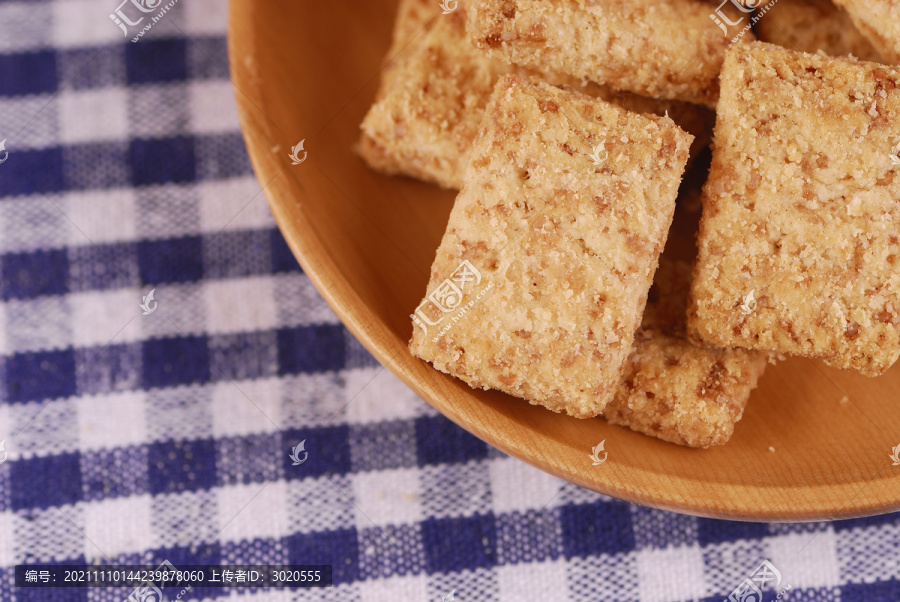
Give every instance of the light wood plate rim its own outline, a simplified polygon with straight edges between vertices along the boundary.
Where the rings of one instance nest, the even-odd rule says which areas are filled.
[[[264,49],[278,37],[271,30],[270,8],[255,5],[251,0],[230,0],[228,48],[242,130],[256,177],[265,185],[264,192],[275,219],[290,248],[319,292],[350,331],[381,363],[433,407],[461,427],[504,452],[569,482],[622,500],[656,508],[707,517],[752,521],[812,521],[865,516],[900,510],[900,479],[876,479],[883,473],[879,470],[865,488],[857,479],[805,487],[802,483],[762,486],[758,483],[723,482],[669,475],[658,464],[609,445],[610,461],[600,469],[592,469],[587,458],[591,438],[582,432],[588,428],[623,444],[645,447],[652,444],[634,443],[641,436],[619,427],[582,423],[574,419],[553,415],[543,416],[554,434],[522,424],[539,408],[513,408],[501,393],[474,391],[410,355],[405,343],[361,298],[305,215],[302,204],[311,200],[297,170],[291,170],[285,156],[271,152],[272,143],[285,137],[268,118],[270,88],[259,79],[272,59]],[[799,495],[803,502],[794,507],[788,497]]]

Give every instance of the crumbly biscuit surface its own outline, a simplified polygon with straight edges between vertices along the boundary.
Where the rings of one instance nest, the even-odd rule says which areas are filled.
[[[856,28],[846,11],[836,6],[829,0],[780,0],[757,22],[757,30],[760,41],[776,44],[793,50],[814,53],[820,50],[832,56],[852,55],[859,59],[880,62],[884,60],[865,35]]]
[[[714,107],[718,92],[717,78],[729,39],[710,18],[710,5],[693,0],[473,0],[469,4],[468,32],[473,43],[493,56],[515,64],[547,68],[646,96],[678,99]]]
[[[887,61],[893,64],[900,63],[900,4],[895,0],[836,0],[836,3],[847,11],[858,29],[864,33]]]
[[[718,107],[710,174],[703,193],[703,209],[689,315],[690,334],[694,339],[722,347],[743,347],[819,358],[833,366],[851,369],[873,376],[884,372],[900,355],[900,171],[890,154],[900,140],[900,70],[883,65],[795,52],[764,43],[731,47],[722,72],[722,94]]]
[[[427,33],[436,22],[435,17],[439,14],[430,0],[400,0],[397,10],[392,35],[391,43],[383,59],[379,90],[376,95],[376,100],[382,97],[391,86],[392,79],[408,57],[413,55],[416,48],[421,44]]]
[[[673,212],[676,194],[691,138],[668,119],[641,116],[584,95],[510,75],[498,81],[474,146],[463,183],[434,263],[426,297],[415,312],[411,352],[475,387],[499,389],[546,407],[580,417],[596,416],[613,396],[630,349]]]
[[[361,125],[360,153],[371,166],[385,173],[410,175],[449,188],[459,188],[467,154],[475,135],[493,86],[501,74],[511,71],[512,67],[490,59],[469,44],[465,38],[465,16],[461,9],[447,15],[440,15],[415,46],[407,49],[408,53],[382,83],[382,89]]]
[[[433,6],[429,30],[420,34],[412,46],[406,48],[392,61],[390,71],[383,74],[383,82],[375,102],[361,125],[360,153],[371,166],[386,173],[407,175],[436,183],[446,188],[460,189],[467,157],[493,87],[501,75],[514,71],[512,66],[491,58],[471,45],[465,34],[466,13],[460,4],[452,14],[441,15]],[[528,74],[553,84],[567,86],[639,113],[667,114],[683,128],[695,136],[694,152],[709,143],[714,115],[709,109],[685,102],[651,99],[545,70],[527,69]],[[405,4],[414,4],[416,9],[400,10],[396,30],[414,33],[424,25],[410,24],[411,15],[428,16],[428,12],[418,6],[419,0],[407,0]],[[395,41],[404,39],[403,34],[395,34]],[[392,47],[390,57],[399,50]]]
[[[768,354],[742,349],[725,349],[701,347],[686,341],[685,312],[690,283],[690,267],[687,262],[669,260],[664,253],[654,280],[654,286],[645,310],[641,326],[636,333],[632,351],[626,364],[625,373],[614,397],[604,409],[604,416],[611,422],[677,444],[703,448],[728,442],[752,392],[765,369]]]

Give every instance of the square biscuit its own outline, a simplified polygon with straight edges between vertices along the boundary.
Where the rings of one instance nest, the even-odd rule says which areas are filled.
[[[387,59],[399,53],[410,43],[415,44],[417,37],[432,25],[432,21],[440,15],[439,7],[431,0],[400,0],[397,11],[392,37],[392,43],[386,55]]]
[[[857,28],[866,35],[882,56],[891,64],[900,64],[900,4],[895,0],[836,0],[836,3],[847,11]]]
[[[601,99],[635,113],[669,117],[682,129],[693,136],[687,168],[691,165],[694,157],[710,143],[716,114],[709,108],[692,103],[677,100],[652,98],[612,88],[592,82],[572,82],[570,77],[556,74],[552,76],[545,75],[543,79],[555,85],[571,88],[593,97]]]
[[[473,43],[491,56],[516,64],[549,69],[649,97],[677,99],[714,107],[718,94],[718,75],[730,40],[712,20],[710,5],[696,0],[505,0],[471,0],[469,11],[471,15],[467,29]],[[752,39],[752,32],[748,32],[747,39]]]
[[[427,0],[400,0],[392,32],[391,43],[383,58],[380,76],[380,83],[376,96],[376,103],[390,89],[394,76],[410,56],[414,54],[416,48],[420,45],[426,34],[436,22],[436,18],[439,14],[433,3]]]
[[[422,38],[382,82],[381,89],[361,125],[360,154],[371,167],[384,173],[410,176],[437,184],[446,188],[459,189],[465,161],[495,83],[502,74],[512,71],[512,67],[492,60],[469,44],[465,37],[465,15],[459,7],[454,13],[439,16]]]
[[[509,74],[498,81],[474,143],[467,170],[434,262],[425,300],[414,310],[410,352],[474,387],[498,389],[559,412],[582,418],[597,416],[615,392],[634,337],[672,217],[676,195],[691,139],[668,118],[640,116],[601,100]]]
[[[629,427],[633,430],[676,444],[703,448],[726,443],[733,433],[736,424],[741,418],[751,393],[765,369],[768,357],[765,353],[741,349],[726,349],[702,347],[689,342],[686,337],[685,315],[692,271],[688,262],[668,259],[668,249],[661,258],[640,327],[636,332],[632,350],[626,364],[624,376],[613,398],[604,409],[604,415],[610,423]]]
[[[712,162],[702,198],[703,208],[689,314],[689,334],[694,340],[721,347],[741,347],[818,358],[835,367],[851,369],[873,377],[886,371],[900,355],[900,230],[900,169],[893,148],[900,139],[900,69],[850,59],[800,53],[763,43],[730,48],[721,76],[722,94],[717,111]]]
[[[438,16],[416,42],[414,47],[405,49],[389,76],[385,75],[376,100],[361,124],[360,153],[372,168],[390,174],[403,174],[435,183],[445,188],[460,189],[469,153],[490,95],[500,76],[515,70],[511,65],[490,58],[472,46],[465,34],[465,12],[461,5],[452,13]],[[684,102],[648,98],[560,74],[528,69],[519,71],[553,84],[572,88],[639,113],[667,114],[681,127],[693,135],[692,156],[710,142],[714,113],[707,108]],[[411,25],[397,29],[414,30]]]
[[[757,23],[757,33],[760,40],[802,52],[815,53],[820,50],[832,56],[841,56],[852,55],[859,59],[878,62],[886,62],[867,38],[854,25],[846,11],[836,6],[829,0],[779,0]]]

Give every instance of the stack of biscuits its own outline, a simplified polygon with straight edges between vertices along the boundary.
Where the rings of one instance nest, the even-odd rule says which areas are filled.
[[[376,99],[361,125],[360,154],[371,167],[387,174],[412,176],[458,192],[422,301],[412,312],[411,353],[474,387],[500,390],[548,409],[581,418],[599,417],[672,443],[703,448],[727,442],[768,362],[785,355],[799,355],[871,376],[884,373],[900,354],[900,68],[900,6],[885,0],[773,0],[763,7],[734,0],[461,0],[401,0]],[[699,219],[677,219],[703,206]]]

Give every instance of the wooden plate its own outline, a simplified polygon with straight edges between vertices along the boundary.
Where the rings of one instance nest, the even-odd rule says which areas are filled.
[[[617,498],[654,507],[705,516],[745,520],[814,520],[863,516],[900,509],[900,466],[893,466],[889,454],[900,438],[900,366],[878,379],[869,379],[803,359],[792,359],[769,368],[728,445],[707,450],[694,450],[668,444],[597,419],[582,421],[558,415],[497,392],[476,391],[411,356],[406,348],[412,329],[409,316],[423,296],[435,251],[445,228],[454,194],[410,179],[384,176],[369,170],[353,151],[360,123],[376,92],[382,55],[388,47],[396,0],[361,2],[261,2],[234,0],[230,3],[229,54],[242,127],[253,166],[281,230],[307,274],[343,322],[379,360],[445,416],[490,444],[561,478]],[[592,447],[605,439],[608,461],[594,467],[589,456]],[[295,154],[303,163],[293,166],[288,154],[302,139],[305,148]]]

